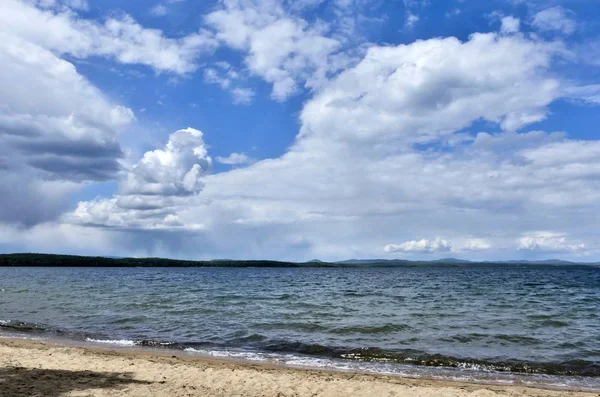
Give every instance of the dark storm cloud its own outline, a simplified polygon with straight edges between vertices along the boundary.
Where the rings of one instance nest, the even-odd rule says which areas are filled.
[[[102,181],[114,178],[120,169],[119,159],[123,156],[120,146],[117,142],[99,142],[89,139],[70,140],[65,138],[58,139],[32,135],[25,137],[4,136],[0,135],[0,143],[4,145],[2,151],[5,152],[6,168],[16,167],[20,167],[25,164],[44,172],[47,179],[56,180],[81,181]]]
[[[118,142],[113,142],[105,143],[86,140],[70,141],[63,140],[59,141],[39,140],[30,140],[17,142],[13,144],[14,147],[24,152],[32,154],[51,153],[62,156],[70,156],[92,158],[99,158],[104,157],[117,158],[122,157],[122,152]]]
[[[120,166],[116,158],[98,158],[78,157],[60,156],[52,153],[48,153],[40,157],[28,158],[27,163],[36,168],[49,174],[47,179],[58,180],[64,180],[77,182],[90,181],[103,181],[113,179],[119,170]]]

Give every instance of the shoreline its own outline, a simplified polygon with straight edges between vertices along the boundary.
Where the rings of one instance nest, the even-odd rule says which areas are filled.
[[[504,365],[497,364],[500,369],[491,368],[476,362],[464,361],[465,366],[435,365],[363,360],[345,360],[341,358],[324,355],[305,355],[301,353],[235,349],[231,350],[225,347],[200,348],[182,343],[141,339],[114,339],[104,336],[68,332],[64,335],[57,335],[63,332],[56,328],[37,328],[36,324],[21,323],[39,331],[30,334],[26,331],[5,333],[0,330],[0,339],[41,343],[54,346],[79,347],[86,349],[109,350],[124,352],[142,352],[159,355],[211,360],[254,365],[262,365],[302,370],[311,370],[341,373],[390,376],[399,378],[483,385],[518,386],[540,389],[563,391],[600,391],[600,376],[555,374],[542,372],[527,372],[515,371]],[[0,328],[10,322],[0,320]],[[48,332],[55,332],[52,336],[44,335]]]
[[[380,396],[446,396],[450,397],[477,396],[520,396],[585,397],[598,396],[598,391],[561,390],[529,386],[470,383],[446,380],[405,378],[395,375],[373,374],[352,372],[323,368],[301,368],[281,365],[193,355],[182,352],[146,348],[85,346],[54,341],[36,341],[14,338],[0,338],[0,396],[14,396],[39,394],[51,396],[68,395],[76,390],[83,391],[92,396],[135,396],[139,395],[174,396],[206,395],[215,396],[325,396],[330,397],[375,395]],[[70,389],[57,394],[54,390]]]

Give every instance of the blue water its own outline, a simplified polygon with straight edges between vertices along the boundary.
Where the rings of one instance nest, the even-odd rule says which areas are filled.
[[[559,387],[600,389],[600,268],[577,266],[503,266],[478,267],[320,268],[0,268],[0,335],[45,338],[64,338],[99,344],[179,349],[189,353],[257,360],[296,365],[398,374],[408,376],[525,384],[543,384]]]

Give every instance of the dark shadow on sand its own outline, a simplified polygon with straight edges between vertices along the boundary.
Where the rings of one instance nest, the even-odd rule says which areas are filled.
[[[116,388],[121,389],[131,384],[148,384],[153,383],[133,379],[131,373],[105,372],[81,371],[55,370],[51,369],[34,369],[19,367],[0,368],[0,396],[5,397],[37,396],[52,397],[58,397],[72,391],[81,391],[91,389],[103,389]]]

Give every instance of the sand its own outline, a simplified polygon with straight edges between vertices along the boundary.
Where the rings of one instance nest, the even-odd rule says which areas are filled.
[[[198,396],[222,397],[241,396],[350,397],[354,396],[459,397],[490,397],[501,396],[556,397],[560,396],[599,397],[599,392],[590,393],[546,390],[520,387],[479,385],[425,380],[417,380],[386,376],[379,376],[287,368],[256,364],[240,363],[124,349],[103,349],[8,339],[0,339],[0,396],[34,396],[47,397],[70,396]]]

